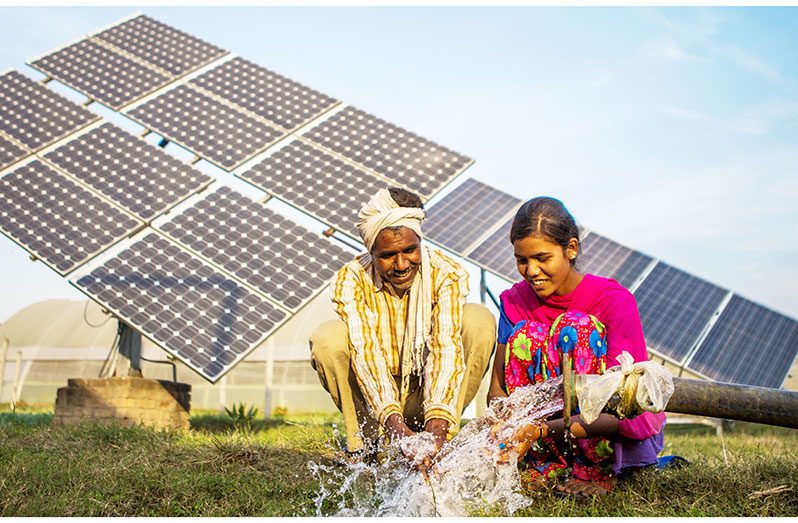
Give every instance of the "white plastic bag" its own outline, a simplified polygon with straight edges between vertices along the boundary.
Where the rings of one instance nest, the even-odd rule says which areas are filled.
[[[620,365],[609,368],[601,375],[575,375],[575,387],[581,418],[588,424],[592,423],[606,407],[621,419],[635,417],[644,411],[662,412],[674,391],[671,373],[661,365],[650,361],[634,363],[632,356],[624,350],[618,358]]]

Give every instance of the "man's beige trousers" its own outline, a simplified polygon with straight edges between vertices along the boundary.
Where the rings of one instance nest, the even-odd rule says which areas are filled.
[[[380,430],[377,421],[369,413],[366,401],[360,389],[350,363],[350,351],[346,324],[339,319],[322,323],[310,337],[311,364],[318,374],[322,386],[329,392],[334,403],[343,414],[347,440],[347,450],[351,452],[361,450],[364,446],[364,439],[376,443]],[[474,399],[487,368],[496,343],[496,320],[486,307],[476,304],[465,304],[463,312],[463,324],[461,328],[466,366],[463,382],[458,398],[457,411],[458,419],[466,406]],[[403,409],[405,421],[414,430],[421,430],[423,426],[423,389],[416,380],[411,381],[410,390]],[[400,377],[395,376],[398,391]],[[455,432],[460,427],[451,427]]]

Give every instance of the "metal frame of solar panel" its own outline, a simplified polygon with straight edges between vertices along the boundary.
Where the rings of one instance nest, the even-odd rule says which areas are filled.
[[[141,13],[136,13],[90,34],[90,37],[141,60],[174,77],[184,76],[228,54],[225,50]]]
[[[145,127],[178,144],[226,171],[230,171],[250,160],[284,137],[286,133],[264,119],[249,113],[185,83],[180,83],[153,97],[149,97],[129,106],[123,111],[126,116]]]
[[[0,210],[0,231],[62,276],[67,274],[116,243],[142,229],[145,225],[110,202],[38,158],[33,158],[0,178],[0,197],[4,203]]]
[[[798,353],[798,321],[735,294],[723,310],[706,337],[685,365],[691,370],[719,381],[775,388],[781,387]]]
[[[720,307],[727,298],[729,291],[662,262],[658,262],[633,293],[637,302],[643,329],[645,333],[648,347],[664,358],[678,365],[682,365]]]
[[[352,162],[361,168],[366,169],[397,183],[417,193],[426,201],[443,188],[472,164],[473,160],[469,158],[352,106],[345,106],[330,112],[326,117],[302,132],[302,137]]]
[[[15,70],[11,69],[0,73],[0,131],[33,153],[70,135],[101,118]]]
[[[206,261],[170,240],[149,229],[121,247],[107,251],[102,258],[69,277],[70,283],[96,301],[123,321],[178,358],[213,384],[259,345],[291,316],[288,312]]]
[[[584,236],[581,242],[577,261],[582,272],[594,274],[608,278],[612,278],[628,289],[633,289],[636,284],[654,262],[654,258],[624,246],[597,233],[591,231]]]
[[[174,77],[166,74],[138,60],[90,38],[86,38],[46,53],[27,62],[32,67],[85,95],[113,109],[118,110],[174,81]]]
[[[352,255],[337,245],[230,188],[223,186],[196,201],[164,223],[155,223],[154,226],[172,239],[236,277],[286,309],[295,312],[322,291],[337,270],[352,259]]]
[[[426,238],[462,256],[473,249],[499,225],[503,223],[513,214],[522,203],[519,199],[472,178],[458,186],[432,207],[427,210],[427,218],[424,223],[424,232]]]
[[[250,168],[240,173],[234,173],[237,177],[315,218],[330,225],[339,231],[355,240],[361,241],[356,227],[359,210],[378,190],[393,185],[383,179],[375,176],[299,138],[291,138],[277,146],[262,160]]]
[[[160,148],[137,137],[108,122],[100,122],[88,127],[65,142],[49,150],[42,151],[42,156],[76,179],[112,200],[118,205],[146,222],[167,211],[191,195],[204,189],[213,182],[213,178],[180,161]]]

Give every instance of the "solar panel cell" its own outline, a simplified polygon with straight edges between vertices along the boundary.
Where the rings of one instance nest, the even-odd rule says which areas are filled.
[[[594,274],[608,278],[613,278],[625,287],[629,288],[636,282],[653,260],[651,257],[633,250],[596,233],[592,232],[584,238],[581,244],[577,265],[582,272]]]
[[[117,109],[153,91],[171,81],[169,77],[157,71],[93,41],[86,39],[34,61],[30,65],[95,100]]]
[[[1,170],[26,157],[31,153],[25,148],[10,138],[0,134],[0,170]]]
[[[140,15],[99,33],[93,36],[133,55],[175,76],[182,76],[226,54],[224,50],[145,15]]]
[[[284,133],[255,118],[249,116],[183,84],[129,111],[128,115],[143,125],[184,146],[190,150],[225,169],[230,170],[254,156],[275,142]]]
[[[511,227],[513,219],[508,219],[469,253],[467,254],[467,258],[482,267],[511,282],[521,279],[516,266],[513,247],[509,240]]]
[[[728,293],[728,291],[666,264],[659,262],[634,292],[647,342],[648,347],[682,364]]]
[[[286,307],[294,310],[305,303],[323,287],[338,269],[352,258],[344,250],[265,207],[226,187],[222,187],[160,227],[166,233]]]
[[[71,271],[101,251],[140,228],[142,224],[117,209],[71,180],[36,160],[0,178],[0,199],[4,202],[0,210],[0,228],[3,233],[19,243],[62,275]]]
[[[688,365],[692,369],[719,381],[775,388],[781,387],[798,352],[798,323],[793,319],[734,294]]]
[[[29,149],[35,151],[60,139],[99,119],[99,117],[15,71],[10,71],[0,76],[0,132],[4,133]]]
[[[286,313],[168,241],[153,234],[149,234],[104,264],[72,282],[81,290],[111,310],[126,322],[179,358],[211,382],[215,382],[288,317]]]
[[[356,108],[347,107],[306,132],[304,137],[420,194],[426,200],[471,164],[472,160],[466,157]]]
[[[474,243],[487,232],[499,225],[502,219],[515,210],[522,203],[519,199],[491,187],[474,179],[468,179],[427,211],[427,219],[424,223],[424,232],[427,238],[461,255],[465,254]]]
[[[293,130],[317,117],[337,102],[332,98],[244,59],[237,57],[208,71],[192,81],[191,84],[217,95],[242,108],[252,112],[288,130]]]
[[[206,186],[212,181],[210,177],[181,162],[161,149],[133,136],[110,123],[106,123],[48,153],[46,158],[86,184],[107,196],[126,209],[145,220],[163,212],[188,196]]]
[[[244,180],[282,199],[357,239],[359,235],[356,228],[360,208],[381,188],[389,186],[386,182],[322,151],[318,148],[297,140],[270,155],[251,169],[239,175]]]

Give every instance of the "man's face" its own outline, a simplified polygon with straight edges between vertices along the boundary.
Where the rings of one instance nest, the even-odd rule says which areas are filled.
[[[397,230],[384,229],[378,234],[372,250],[372,256],[376,269],[383,281],[391,284],[397,291],[404,292],[411,287],[421,261],[421,251],[420,240],[414,231],[406,227],[402,227]]]

